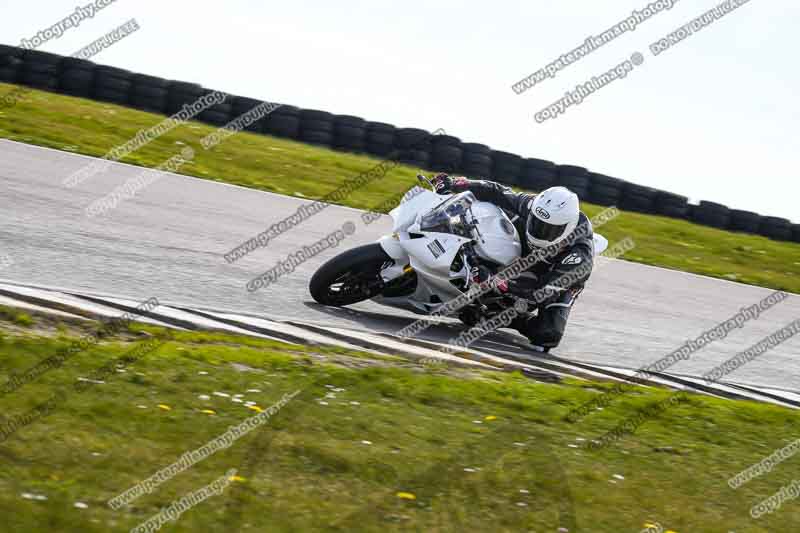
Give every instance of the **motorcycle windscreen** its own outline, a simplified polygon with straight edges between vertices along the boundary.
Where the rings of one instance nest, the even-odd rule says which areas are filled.
[[[393,209],[389,213],[394,222],[393,227],[393,232],[404,232],[416,221],[419,213],[425,212],[441,203],[444,196],[425,190],[423,190],[412,197],[410,196],[404,197],[404,201],[398,206]]]
[[[425,214],[420,219],[420,230],[426,232],[449,233],[469,238],[471,234],[465,223],[465,216],[473,202],[474,198],[472,194],[467,192],[452,196]]]

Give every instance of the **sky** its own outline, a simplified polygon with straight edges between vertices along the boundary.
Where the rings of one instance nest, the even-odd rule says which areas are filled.
[[[692,201],[710,200],[800,223],[798,165],[800,157],[800,77],[796,57],[800,4],[792,0],[752,0],[655,57],[648,47],[718,4],[722,0],[674,0],[674,5],[518,96],[511,85],[650,4],[653,0],[551,1],[358,0],[283,2],[236,0],[217,2],[181,0],[119,0],[40,49],[68,55],[133,17],[142,29],[98,55],[95,62],[177,80],[195,82],[230,93],[432,131],[441,128],[467,142],[481,142],[496,149],[573,165],[688,196]],[[0,44],[17,44],[65,17],[91,0],[40,0],[25,3],[0,0]],[[645,60],[624,78],[607,85],[553,119],[539,124],[533,116],[583,83],[623,62],[639,51]]]

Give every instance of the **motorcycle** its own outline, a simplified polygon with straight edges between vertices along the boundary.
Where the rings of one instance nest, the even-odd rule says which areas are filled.
[[[433,185],[424,175],[417,175],[420,181],[430,186],[431,191],[418,186],[407,192],[397,207],[390,211],[393,222],[392,234],[381,237],[378,242],[357,247],[344,252],[324,263],[311,278],[309,288],[314,301],[324,305],[344,306],[367,300],[424,315],[440,312],[445,304],[470,290],[519,258],[521,253],[520,237],[515,227],[503,210],[491,203],[478,201],[470,191],[453,194],[437,194]],[[515,297],[495,291],[484,291],[457,310],[457,317],[469,327],[498,314],[516,303]],[[595,233],[595,255],[603,252],[609,243],[601,236]]]

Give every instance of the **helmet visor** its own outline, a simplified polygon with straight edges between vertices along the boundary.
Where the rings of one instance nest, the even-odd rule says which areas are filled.
[[[546,222],[533,215],[529,219],[527,227],[527,232],[530,238],[542,241],[552,242],[562,236],[567,226],[566,224],[560,225],[554,225]]]

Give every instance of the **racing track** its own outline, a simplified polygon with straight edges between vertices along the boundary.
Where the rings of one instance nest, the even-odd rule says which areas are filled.
[[[0,140],[0,228],[1,252],[9,254],[15,263],[0,272],[0,279],[13,283],[60,288],[87,294],[120,296],[136,302],[155,295],[161,302],[179,306],[223,310],[322,327],[392,334],[418,317],[368,302],[345,310],[325,308],[313,303],[307,291],[307,280],[321,263],[345,248],[372,241],[390,228],[388,216],[366,227],[355,209],[332,206],[232,265],[223,260],[223,254],[288,215],[308,201],[169,173],[108,214],[87,219],[83,209],[141,170],[122,163],[70,190],[61,185],[63,178],[92,160],[87,157]],[[562,358],[605,366],[635,369],[647,365],[773,291],[765,289],[621,261],[605,261],[593,276],[573,313],[564,343],[553,353]],[[698,376],[800,316],[800,300],[795,296],[767,311],[761,317],[672,367],[670,373]],[[727,377],[726,382],[800,392],[800,339],[794,338]],[[325,251],[266,289],[251,293],[244,289],[248,281],[300,247],[315,242],[350,220],[357,230],[336,249]],[[496,354],[526,355],[518,343],[523,339],[506,329],[483,338],[474,347]],[[457,334],[456,321],[429,329],[420,338],[442,342]]]

